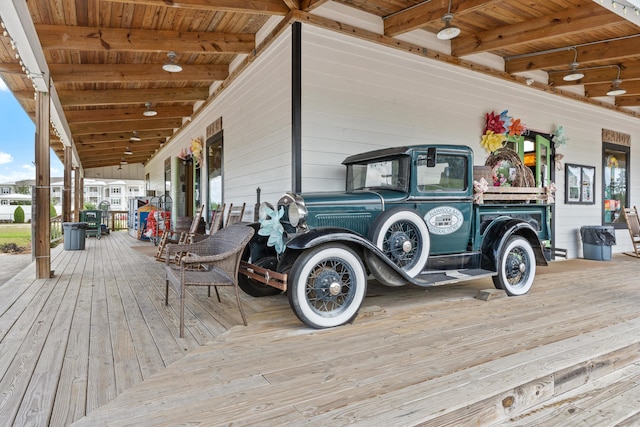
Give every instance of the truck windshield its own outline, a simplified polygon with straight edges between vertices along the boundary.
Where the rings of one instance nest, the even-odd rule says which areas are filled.
[[[353,164],[347,165],[347,180],[346,187],[347,191],[367,189],[390,189],[400,191],[408,191],[408,173],[409,157],[381,160],[377,160],[365,163]]]

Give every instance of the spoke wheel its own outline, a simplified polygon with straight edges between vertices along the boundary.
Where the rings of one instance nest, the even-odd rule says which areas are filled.
[[[508,295],[513,296],[524,295],[530,290],[535,276],[536,268],[536,262],[533,250],[529,242],[521,236],[512,236],[507,241],[500,253],[500,258],[498,262],[498,274],[492,278],[496,288],[505,290]]]
[[[381,214],[372,228],[371,241],[384,253],[386,257],[403,270],[411,277],[417,276],[423,269],[427,260],[430,248],[429,231],[423,218],[415,211],[406,209],[392,209]]]
[[[366,277],[365,270],[361,261],[357,254],[347,246],[338,244],[328,244],[314,248],[302,254],[294,264],[289,277],[288,295],[290,304],[299,319],[307,325],[316,328],[325,328],[337,326],[350,322],[357,314],[366,293]]]

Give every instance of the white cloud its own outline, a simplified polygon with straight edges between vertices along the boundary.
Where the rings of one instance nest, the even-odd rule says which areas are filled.
[[[3,79],[0,78],[0,91],[9,91],[9,89]]]
[[[3,164],[10,163],[13,161],[13,157],[8,153],[0,152],[0,164]]]

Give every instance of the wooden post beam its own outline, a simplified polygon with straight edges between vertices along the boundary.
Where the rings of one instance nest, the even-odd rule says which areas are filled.
[[[50,236],[50,143],[49,135],[50,111],[50,92],[36,92],[36,126],[35,149],[36,175],[35,204],[35,246],[34,250],[35,254],[36,274],[36,279],[47,279],[51,277]]]
[[[70,146],[64,146],[64,178],[63,182],[62,205],[62,214],[63,222],[71,222],[71,182],[72,160],[72,150]]]

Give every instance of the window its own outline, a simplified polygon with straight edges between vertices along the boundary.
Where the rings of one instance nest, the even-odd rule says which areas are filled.
[[[467,187],[467,158],[463,156],[437,153],[436,164],[432,167],[427,166],[427,161],[422,161],[419,156],[416,168],[417,180],[417,189],[421,192],[446,191],[465,191]]]
[[[121,194],[121,188],[119,187],[115,187],[111,188],[111,194]]]
[[[401,191],[407,191],[407,181],[410,159],[407,155],[399,158],[376,160],[367,163],[347,165],[347,191],[351,191],[374,188],[377,189],[391,189]]]
[[[630,173],[629,168],[630,148],[627,146],[603,142],[603,205],[603,225],[612,225],[617,228],[625,228],[626,226],[621,216],[622,209],[629,206],[629,198],[627,188]]]
[[[0,201],[2,205],[9,205],[9,200],[2,200]]]
[[[8,187],[2,187],[2,194],[11,194],[11,189]]]
[[[114,206],[120,206],[121,204],[121,199],[119,198],[112,198],[111,201],[111,205]]]

